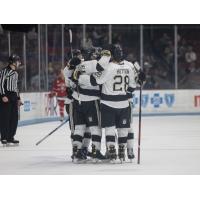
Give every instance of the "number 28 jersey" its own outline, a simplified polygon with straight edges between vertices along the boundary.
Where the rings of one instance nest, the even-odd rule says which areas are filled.
[[[102,85],[101,98],[101,103],[105,104],[108,106],[115,108],[125,108],[129,106],[127,92],[133,92],[136,87],[135,78],[135,74],[132,68],[132,63],[131,63],[127,61],[122,61],[121,63],[117,63],[111,62],[107,65],[106,70],[105,70],[101,73],[97,73],[93,74],[96,80],[97,84],[98,84]]]

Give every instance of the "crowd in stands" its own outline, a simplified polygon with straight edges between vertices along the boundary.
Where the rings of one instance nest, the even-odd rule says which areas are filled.
[[[147,81],[143,89],[175,89],[175,58],[174,37],[173,30],[166,30],[158,29],[154,32],[144,29],[143,63],[143,67],[147,77]],[[193,31],[193,29],[181,30],[178,33],[178,89],[200,89],[200,26]],[[41,50],[41,88],[44,90],[51,88],[52,83],[62,67],[61,56],[61,30],[59,26],[55,29],[52,24],[49,29],[48,40],[48,87],[45,86],[47,80],[46,73],[44,56],[45,52],[44,47],[45,43],[42,43]],[[126,59],[132,62],[136,60],[140,62],[140,42],[139,25],[132,26],[130,25],[112,25],[112,43],[117,43],[121,45],[124,50]],[[73,48],[82,48],[101,47],[109,43],[108,25],[88,25],[86,31],[86,38],[83,42],[82,25],[78,25],[76,26],[72,26],[73,34]],[[27,34],[27,69],[28,91],[37,91],[39,87],[38,60],[37,31],[34,29]],[[0,33],[0,68],[6,65],[6,61],[8,56],[8,42],[6,33]],[[64,51],[66,55],[69,51],[69,43],[65,40]],[[24,88],[23,81],[23,77],[22,79],[21,88]],[[69,37],[68,36],[66,31],[65,38]],[[21,76],[23,76],[23,69],[21,72]]]

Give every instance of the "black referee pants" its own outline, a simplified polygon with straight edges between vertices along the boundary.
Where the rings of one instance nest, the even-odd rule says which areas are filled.
[[[0,102],[0,124],[1,140],[4,140],[11,141],[14,137],[16,133],[18,122],[18,102],[17,100],[15,101],[10,101],[6,103]]]

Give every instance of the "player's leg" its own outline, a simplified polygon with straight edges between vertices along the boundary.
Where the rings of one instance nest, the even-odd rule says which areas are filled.
[[[86,127],[86,130],[83,137],[82,146],[82,150],[85,155],[91,157],[91,152],[89,152],[89,149],[88,151],[91,139],[91,132],[89,128],[90,127]]]
[[[81,104],[78,103],[78,101],[74,100],[73,105],[74,109],[73,107],[74,124],[75,126],[73,137],[73,154],[75,158],[81,160],[81,159],[85,159],[87,158],[82,152],[82,143],[84,134],[86,130],[85,117],[83,112],[82,114],[82,106],[84,106],[83,103]]]
[[[118,135],[118,156],[120,160],[125,160],[125,150],[127,146],[128,128],[130,128],[130,114],[129,107],[121,109],[118,109],[117,114],[116,126]]]
[[[58,100],[59,110],[60,117],[60,121],[63,121],[64,119],[64,100]]]
[[[91,138],[91,133],[89,127],[86,127],[86,130],[83,137],[82,148],[87,148],[88,149],[90,144]]]
[[[126,128],[119,128],[117,129],[118,135],[118,156],[120,160],[125,161],[125,151],[127,144],[128,129]]]
[[[115,109],[103,104],[101,104],[101,127],[104,128],[105,128],[106,141],[107,153],[107,157],[112,160],[115,160],[117,157],[115,145],[116,144],[116,140],[115,123]]]
[[[87,125],[88,125],[91,132],[92,140],[92,157],[96,159],[105,159],[105,158],[101,153],[101,144],[102,132],[100,126],[100,112],[99,105],[97,101],[89,101],[91,102],[87,102],[87,106],[85,110],[86,119],[87,121]]]

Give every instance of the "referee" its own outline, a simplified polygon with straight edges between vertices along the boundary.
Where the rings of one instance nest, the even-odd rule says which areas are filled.
[[[14,139],[14,137],[16,133],[18,122],[18,109],[20,105],[22,105],[19,94],[18,86],[17,85],[18,81],[18,77],[17,68],[21,65],[21,61],[19,56],[15,54],[12,54],[9,58],[8,62],[9,62],[8,66],[4,68],[0,71],[0,111],[1,131],[0,129],[1,135],[1,143],[4,145],[11,143],[12,144],[19,144],[19,141]]]

